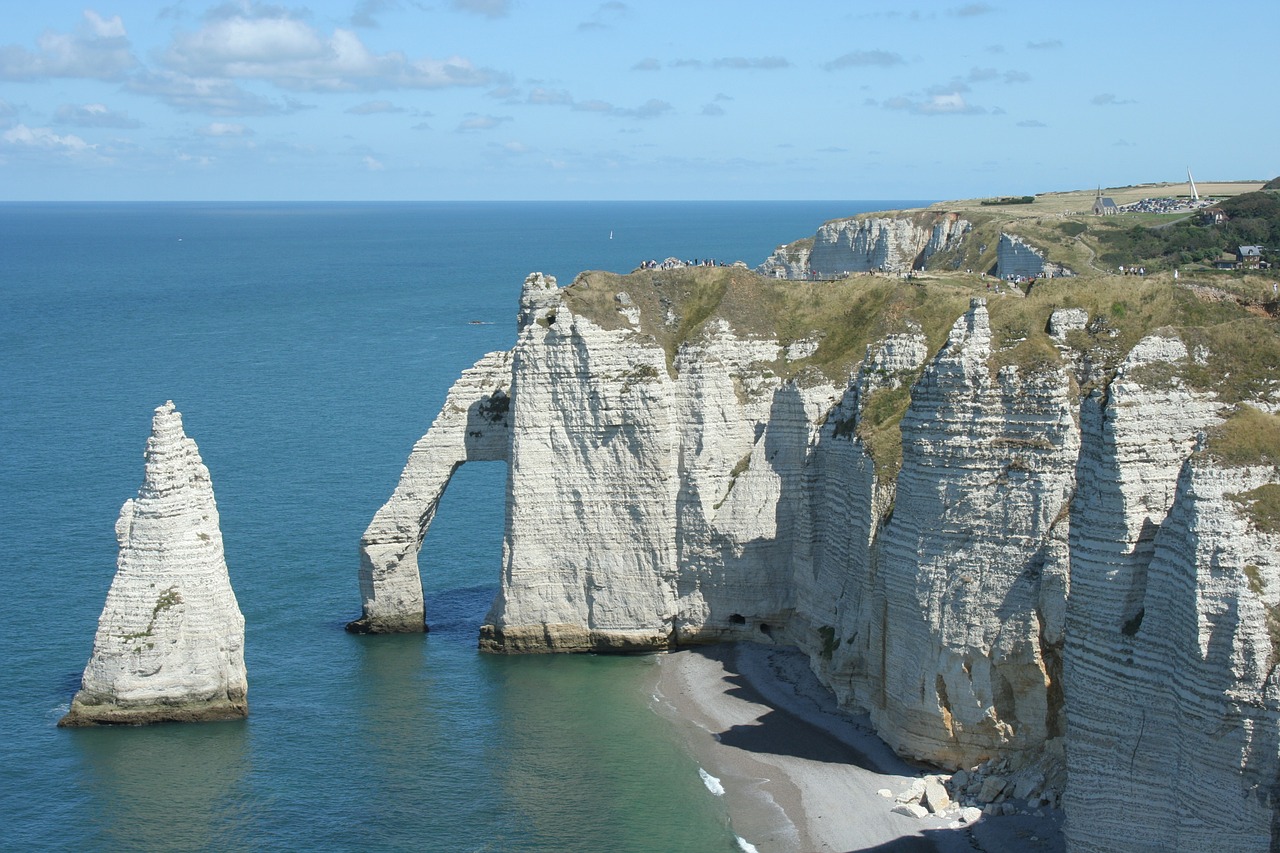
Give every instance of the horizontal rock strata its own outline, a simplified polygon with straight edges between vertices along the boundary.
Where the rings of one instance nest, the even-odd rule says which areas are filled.
[[[171,401],[156,409],[146,449],[144,481],[136,497],[125,502],[115,528],[119,547],[117,569],[100,618],[92,652],[79,689],[60,725],[130,724],[244,718],[247,714],[247,678],[244,660],[244,621],[230,583],[211,480],[194,441],[184,434],[181,416]]]

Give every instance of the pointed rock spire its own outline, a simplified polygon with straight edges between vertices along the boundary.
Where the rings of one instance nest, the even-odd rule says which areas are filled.
[[[60,726],[123,724],[244,718],[247,714],[247,680],[244,659],[244,620],[230,584],[211,480],[194,441],[185,435],[180,414],[170,400],[156,410],[146,448],[144,481],[136,497],[125,501],[115,528],[119,547],[116,574],[110,587],[82,684]]]

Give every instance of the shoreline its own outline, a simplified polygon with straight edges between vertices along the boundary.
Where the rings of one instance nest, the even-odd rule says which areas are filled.
[[[740,849],[762,853],[846,853],[857,850],[911,853],[1017,849],[1053,853],[1063,850],[1060,814],[987,817],[965,826],[954,815],[915,817],[893,812],[897,797],[926,772],[898,757],[873,732],[866,720],[838,710],[833,694],[811,673],[805,655],[794,649],[740,642],[687,649],[661,655],[655,698],[658,712],[680,730],[686,746],[699,764],[707,789],[723,797]]]

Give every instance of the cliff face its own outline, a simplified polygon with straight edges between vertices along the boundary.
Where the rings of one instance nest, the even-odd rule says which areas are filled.
[[[775,251],[759,268],[760,273],[771,277],[801,279],[811,272],[821,276],[833,276],[851,272],[878,271],[893,274],[921,268],[936,253],[955,248],[971,228],[970,223],[952,213],[922,216],[869,217],[829,222],[820,227],[810,246],[784,246]]]
[[[503,425],[510,472],[501,589],[482,630],[481,647],[494,652],[644,650],[732,638],[798,645],[846,706],[868,712],[880,735],[901,753],[956,769],[993,758],[1042,774],[1019,790],[1063,794],[1072,849],[1101,851],[1121,836],[1151,847],[1268,849],[1280,782],[1280,697],[1276,683],[1280,558],[1262,503],[1274,500],[1280,474],[1269,460],[1227,463],[1199,448],[1231,409],[1212,391],[1181,379],[1214,363],[1204,344],[1189,348],[1172,329],[1140,340],[1088,309],[1022,300],[972,301],[933,354],[944,292],[897,288],[895,303],[869,283],[857,296],[897,325],[870,326],[856,308],[821,330],[797,336],[796,314],[830,317],[834,308],[809,304],[831,290],[751,289],[702,270],[690,278],[639,275],[560,289],[539,274],[525,282],[518,340],[509,361],[510,407]],[[429,517],[424,501],[401,488],[378,516],[403,519],[395,560],[408,566]],[[848,327],[872,331],[848,382],[828,379]],[[431,430],[461,436],[465,422],[442,415]],[[1156,807],[1141,793],[1154,777],[1165,787]],[[761,319],[788,297],[796,300],[773,326]],[[439,462],[431,502],[448,476]],[[1123,804],[1147,802],[1141,821]],[[502,381],[497,360],[485,389]]]
[[[244,620],[230,584],[211,481],[194,441],[185,435],[180,415],[169,401],[156,409],[145,453],[145,476],[137,496],[124,504],[115,528],[119,547],[117,569],[100,618],[91,656],[69,712],[58,725],[130,724],[239,718],[247,715],[247,679],[244,661]]]

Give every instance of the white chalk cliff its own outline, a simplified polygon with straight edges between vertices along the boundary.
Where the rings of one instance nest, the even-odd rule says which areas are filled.
[[[930,329],[900,317],[874,334],[843,380],[819,369],[842,342],[839,321],[803,337],[758,318],[799,286],[703,270],[584,279],[565,290],[538,273],[525,281],[516,347],[464,374],[361,543],[365,622],[377,630],[421,630],[422,606],[415,556],[448,475],[468,457],[508,460],[507,516],[499,592],[481,631],[481,648],[496,652],[652,650],[735,638],[796,645],[847,707],[868,712],[880,735],[900,753],[951,768],[971,768],[990,758],[1024,775],[1007,790],[1064,803],[1071,850],[1112,850],[1116,838],[1133,839],[1133,849],[1266,850],[1280,838],[1280,692],[1276,672],[1280,643],[1280,538],[1249,509],[1280,486],[1275,459],[1226,463],[1203,448],[1206,435],[1237,410],[1211,391],[1181,381],[1179,371],[1201,369],[1175,329],[1148,335],[1107,369],[1102,355],[1119,334],[1083,308],[1049,305],[1025,323],[1026,347],[993,329],[995,313],[1023,300],[973,301]],[[908,284],[891,314],[936,308]],[[999,778],[973,776],[993,797],[1006,789]],[[1098,351],[1085,352],[1075,335],[1098,340]]]
[[[110,587],[82,683],[60,725],[67,726],[234,719],[247,716],[247,678],[244,660],[244,620],[231,587],[210,476],[194,441],[185,435],[180,414],[171,401],[156,409],[146,446],[144,479],[136,497],[124,502],[116,527],[119,550],[116,573]]]
[[[812,240],[779,247],[757,270],[770,277],[801,279],[811,272],[821,276],[832,276],[852,272],[879,271],[892,274],[922,268],[937,253],[956,248],[971,229],[970,222],[951,212],[910,217],[905,216],[891,217],[880,215],[831,221],[821,226]]]

